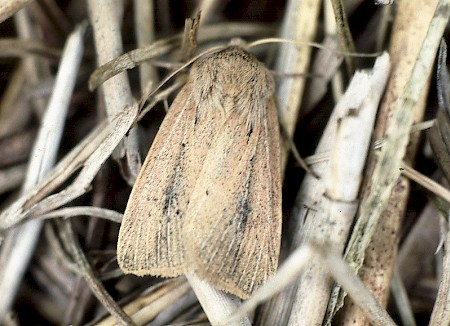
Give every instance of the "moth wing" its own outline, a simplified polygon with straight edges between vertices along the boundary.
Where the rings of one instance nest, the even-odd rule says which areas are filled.
[[[183,229],[188,263],[198,275],[219,288],[245,299],[277,269],[281,237],[281,195],[279,134],[277,114],[273,99],[268,99],[267,110],[263,107],[260,122],[253,126],[253,131],[249,133],[244,115],[233,112],[215,139],[206,157],[190,200]]]
[[[190,145],[199,143],[210,131],[200,128],[194,129],[196,110],[196,105],[192,98],[192,83],[188,82],[183,88],[172,104],[157,134],[144,162],[131,193],[119,232],[117,251],[117,259],[120,267],[124,272],[139,275],[153,275],[167,277],[177,276],[184,273],[185,267],[184,249],[181,237],[181,224],[189,201],[188,197],[196,179],[207,148]]]

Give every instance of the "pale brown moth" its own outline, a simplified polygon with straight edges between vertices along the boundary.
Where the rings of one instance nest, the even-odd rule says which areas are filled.
[[[218,288],[242,298],[248,298],[277,268],[281,236],[281,197],[279,131],[277,112],[274,100],[274,81],[268,70],[252,55],[238,47],[229,47],[193,65],[188,81],[178,94],[164,120],[143,165],[132,191],[125,211],[118,238],[117,257],[120,268],[126,273],[172,277],[191,271]]]

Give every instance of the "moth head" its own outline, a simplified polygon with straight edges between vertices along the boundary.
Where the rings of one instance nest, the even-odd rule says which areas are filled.
[[[206,102],[208,107],[218,108],[222,108],[224,113],[226,114],[234,110],[241,110],[243,115],[247,118],[247,124],[250,129],[256,119],[260,119],[261,115],[261,110],[265,110],[266,104],[274,94],[274,80],[267,68],[252,55],[241,48],[236,46],[232,46],[228,48],[213,54],[195,64],[192,69],[190,79],[193,84],[193,89],[196,93],[193,97]]]

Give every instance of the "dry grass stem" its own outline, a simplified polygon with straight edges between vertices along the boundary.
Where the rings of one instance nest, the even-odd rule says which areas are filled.
[[[26,111],[27,105],[24,98],[21,95],[24,90],[23,86],[27,76],[26,69],[26,65],[23,60],[15,69],[15,70],[11,77],[6,89],[1,97],[0,108],[0,136],[5,137],[15,132],[14,130],[22,128],[26,124],[30,117],[31,110]]]
[[[439,288],[435,305],[434,306],[429,325],[431,326],[446,325],[450,325],[450,314],[448,313],[450,306],[450,271],[447,267],[450,263],[450,259],[448,251],[450,247],[450,229],[448,225],[448,220],[449,216],[446,216],[446,220],[441,222],[441,236],[443,236],[443,243],[442,250],[444,251],[442,264],[443,268],[440,277]]]
[[[109,123],[103,123],[89,135],[70,153],[32,190],[19,199],[1,214],[0,229],[4,230],[13,226],[25,219],[35,214],[35,216],[46,213],[67,203],[83,194],[88,190],[93,179],[104,162],[110,155],[134,121],[137,114],[137,105],[128,107]],[[84,166],[77,177],[71,185],[58,193],[45,198],[76,171],[80,166]]]
[[[137,66],[144,62],[168,53],[178,47],[181,43],[183,32],[176,35],[165,39],[158,40],[142,48],[135,49],[129,52],[115,58],[96,69],[92,74],[89,80],[89,88],[92,90],[119,73]],[[263,26],[256,24],[241,24],[227,23],[215,25],[206,26],[199,31],[198,39],[198,43],[202,43],[210,41],[216,38],[218,33],[221,33],[223,38],[240,37],[245,37],[251,35],[257,35],[264,36],[274,30],[269,26]]]
[[[205,25],[209,23],[215,18],[214,16],[215,14],[221,6],[221,1],[217,0],[200,0],[198,4],[196,9],[195,9],[194,13],[201,11],[202,18],[200,22],[201,25]]]
[[[60,50],[56,49],[50,48],[41,42],[17,39],[0,39],[0,57],[24,57],[33,54],[53,58],[59,58],[61,54]]]
[[[120,324],[127,325],[135,325],[131,319],[121,308],[112,297],[111,297],[95,274],[78,242],[77,242],[69,221],[60,221],[59,225],[59,229],[61,233],[61,237],[65,238],[65,246],[72,256],[86,282],[92,291],[103,305],[117,320]]]
[[[392,272],[392,261],[395,254],[392,250],[395,246],[400,221],[397,217],[403,216],[408,190],[408,185],[403,179],[399,179],[402,161],[405,155],[417,107],[422,107],[419,102],[423,103],[423,95],[426,90],[428,77],[432,71],[432,67],[443,31],[447,21],[448,10],[445,3],[441,1],[436,9],[429,3],[428,19],[417,20],[418,24],[424,24],[428,30],[420,33],[424,40],[420,47],[416,37],[410,43],[415,45],[416,52],[408,51],[411,55],[415,54],[412,65],[408,68],[399,69],[398,63],[394,68],[388,87],[393,92],[387,92],[382,109],[393,109],[387,114],[383,111],[378,125],[386,126],[385,140],[371,177],[371,185],[361,204],[359,216],[346,251],[346,256],[351,265],[358,271],[361,267],[365,258],[368,266],[374,267],[365,269],[361,272],[367,285],[375,280],[382,285],[373,290],[384,305],[386,300],[386,291],[389,287],[390,276]],[[360,323],[364,323],[365,318],[358,309],[354,309],[349,304],[342,318],[347,321],[356,320]],[[365,257],[366,251],[371,252],[369,246],[387,248],[379,254]],[[419,14],[413,10],[409,12],[405,9],[402,14],[408,17],[408,12],[413,16]],[[393,41],[392,47],[401,52],[400,44]],[[398,98],[394,94],[391,86],[395,81]],[[398,42],[406,42],[409,40],[401,39],[399,34]],[[423,11],[420,17],[425,17]],[[407,6],[406,2],[402,3]]]
[[[23,187],[24,194],[31,189],[44,178],[54,164],[61,139],[70,99],[74,86],[84,48],[83,43],[83,38],[86,25],[78,27],[68,39],[64,50],[56,80],[55,88],[51,98],[34,146]],[[3,263],[0,272],[0,288],[2,294],[0,304],[0,320],[2,320],[10,308],[28,264],[39,236],[42,222],[35,221],[15,229],[7,235],[2,248],[0,259]]]
[[[337,34],[339,38],[340,42],[340,46],[344,51],[349,52],[355,52],[355,47],[351,33],[349,28],[348,21],[346,16],[346,12],[344,9],[342,0],[332,0],[331,2],[333,9],[336,22],[337,30]],[[349,57],[345,57],[348,72],[351,74],[354,72],[354,66],[353,58]]]
[[[0,23],[2,22],[14,14],[27,5],[30,1],[31,0],[4,0],[0,6]]]
[[[439,243],[440,216],[433,204],[428,204],[424,209],[418,218],[418,220],[404,241],[404,243],[399,252],[396,263],[396,267],[400,274],[405,287],[409,289],[418,284],[426,266],[433,264]],[[422,264],[415,264],[418,260]],[[417,242],[422,245],[417,246]]]
[[[320,8],[320,1],[309,0],[300,2],[292,1],[289,2],[281,33],[282,38],[289,39],[299,43],[313,41],[316,30],[317,18]],[[292,138],[294,134],[296,122],[299,115],[302,97],[305,84],[305,80],[300,78],[296,79],[286,78],[277,85],[277,90],[278,108],[280,119],[280,123],[287,132],[288,137]],[[282,44],[279,50],[279,54],[277,58],[276,71],[279,73],[288,73],[294,71],[298,73],[303,73],[308,72],[311,53],[311,48],[307,47],[296,48],[288,44]],[[287,162],[287,151],[282,151],[282,171]]]
[[[8,191],[15,189],[21,185],[25,177],[27,168],[27,164],[23,164],[19,165],[16,165],[12,167],[0,170],[0,195]]]
[[[89,13],[94,32],[97,52],[98,64],[102,65],[107,62],[123,53],[122,40],[120,30],[121,22],[123,15],[123,3],[112,0],[109,0],[100,2],[93,0],[88,2]],[[133,100],[127,73],[122,73],[103,83],[103,89],[102,87],[107,115],[110,121],[125,107],[131,104]],[[121,141],[118,148],[113,152],[113,156],[117,161],[126,180],[132,185],[140,168],[140,157],[138,149],[137,130],[132,128]]]
[[[308,267],[309,263],[312,259],[319,260],[329,274],[340,284],[347,290],[350,295],[362,308],[373,325],[389,325],[394,326],[396,325],[384,309],[376,300],[366,288],[359,278],[355,275],[343,258],[334,249],[311,242],[305,242],[291,254],[289,258],[280,266],[278,273],[268,280],[268,282],[257,291],[252,298],[245,302],[223,325],[227,324],[232,321],[255,308],[257,304],[272,296],[297,278]]]
[[[334,77],[338,69],[342,62],[343,57],[331,51],[320,51],[315,57],[313,64],[312,62],[311,73],[314,76],[320,76],[317,78],[312,78],[308,86],[308,90],[305,94],[303,101],[303,109],[304,115],[308,113],[314,108],[327,92],[329,83]],[[335,36],[327,36],[322,45],[327,48],[337,48],[337,42]]]
[[[50,77],[50,68],[48,60],[41,57],[32,56],[28,56],[21,61],[21,64],[23,64],[24,76],[22,81],[20,90],[27,93],[27,88],[39,84],[44,79]],[[14,20],[18,35],[22,39],[39,39],[39,34],[43,31],[40,29],[36,29],[33,22],[30,12],[29,7],[20,11],[14,16]],[[40,98],[30,103],[25,100],[27,99],[17,99],[21,105],[17,109],[22,109],[21,113],[25,116],[21,119],[27,121],[32,117],[33,109],[41,119],[47,106],[47,98]],[[13,124],[10,128],[14,128]]]
[[[50,212],[39,216],[40,219],[48,219],[58,217],[62,217],[66,218],[78,216],[85,216],[101,218],[107,220],[117,223],[121,222],[123,214],[110,210],[98,207],[81,207],[73,206],[65,208],[57,209]]]
[[[134,8],[135,26],[137,45],[140,48],[153,43],[155,40],[155,5],[153,0],[135,0]],[[144,92],[146,85],[151,82],[155,85],[158,79],[157,70],[148,62],[144,62],[139,66],[140,74],[139,73],[141,93]]]
[[[438,183],[429,178],[415,170],[403,163],[402,168],[402,174],[412,180],[416,182],[437,196],[438,196],[450,203],[450,191],[446,188],[442,186]]]
[[[183,279],[176,279],[158,285],[145,291],[128,303],[123,305],[123,309],[133,320],[136,324],[141,325],[147,324],[153,320],[172,303],[176,301],[190,291],[190,285]],[[102,326],[116,325],[116,321],[111,315],[98,321],[95,325]]]
[[[326,33],[328,40],[328,42],[332,47],[336,49],[336,53],[330,57],[334,59],[329,62],[340,65],[344,60],[344,56],[338,55],[337,51],[345,49],[339,41],[340,40],[339,36],[343,34],[343,26],[338,24],[338,19],[335,13],[335,5],[332,0],[324,3],[324,18]],[[322,69],[325,70],[325,76],[328,76],[331,81],[331,88],[333,96],[336,102],[339,101],[345,90],[344,74],[341,70],[337,69],[330,76],[326,66],[331,64],[323,62],[324,66]],[[351,65],[353,66],[352,71],[355,69],[353,63],[354,61],[349,57],[345,60],[347,63],[347,71]],[[347,25],[347,19],[343,18]],[[355,48],[352,43],[352,48]],[[324,42],[327,42],[326,38]],[[323,58],[326,55],[322,55]],[[345,52],[352,53],[347,51]],[[318,98],[322,99],[323,97]]]
[[[210,322],[214,326],[219,325],[230,316],[232,312],[236,310],[239,306],[241,300],[216,289],[208,283],[204,281],[194,274],[187,274],[186,276],[189,282],[195,291],[196,295]],[[249,326],[251,323],[247,316],[242,316],[231,323],[227,323],[227,325],[238,326]]]
[[[391,282],[391,291],[396,304],[397,309],[399,310],[399,314],[402,321],[403,325],[408,326],[417,326],[415,321],[413,312],[410,301],[409,301],[406,289],[401,278],[399,271],[394,267],[393,275]]]

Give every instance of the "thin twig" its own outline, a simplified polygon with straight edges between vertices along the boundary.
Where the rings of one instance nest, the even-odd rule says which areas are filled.
[[[135,325],[131,319],[120,307],[109,294],[95,275],[87,259],[75,238],[73,231],[70,225],[70,221],[61,221],[61,232],[63,232],[67,241],[66,246],[70,251],[84,278],[92,291],[103,305],[112,315],[116,317],[119,322],[124,325]]]
[[[39,219],[48,219],[52,218],[61,217],[67,218],[75,216],[86,216],[100,218],[111,221],[117,223],[121,223],[122,218],[123,214],[115,211],[103,208],[90,206],[73,206],[71,207],[63,208],[54,210],[48,213],[39,216]]]

